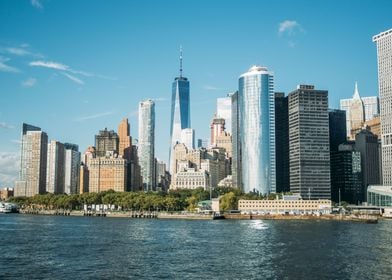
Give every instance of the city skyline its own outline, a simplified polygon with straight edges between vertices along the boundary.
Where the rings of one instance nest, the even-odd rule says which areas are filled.
[[[376,52],[371,36],[391,28],[387,11],[391,4],[386,1],[371,5],[369,0],[359,4],[354,1],[307,4],[303,1],[294,7],[271,3],[270,15],[263,14],[262,3],[253,3],[255,9],[249,15],[236,17],[240,3],[228,2],[223,9],[219,3],[211,3],[208,10],[203,8],[207,2],[191,2],[183,6],[172,3],[174,7],[157,2],[133,3],[118,2],[115,7],[108,7],[98,0],[95,9],[87,16],[90,7],[89,3],[77,3],[77,12],[65,1],[33,1],[41,6],[34,6],[28,1],[1,1],[0,6],[0,26],[13,26],[3,30],[0,40],[0,79],[2,86],[0,116],[0,185],[12,186],[17,177],[19,165],[15,160],[19,160],[21,126],[24,121],[40,127],[48,134],[49,139],[78,144],[81,152],[94,143],[94,134],[103,127],[115,129],[119,121],[126,117],[130,118],[132,136],[137,138],[137,106],[140,101],[150,97],[156,102],[157,128],[157,157],[167,162],[167,146],[169,142],[171,82],[178,73],[178,47],[184,45],[184,75],[191,80],[191,120],[198,139],[208,139],[210,118],[215,113],[216,99],[236,90],[238,76],[254,64],[263,65],[274,71],[276,91],[290,92],[297,84],[306,83],[329,91],[329,107],[338,109],[339,99],[352,97],[352,83],[357,80],[361,86],[361,96],[378,95]],[[252,32],[242,34],[240,29],[257,24],[263,26],[259,37],[255,38]],[[330,18],[307,16],[321,8],[334,15]],[[108,13],[119,16],[119,23],[115,23],[102,16]],[[258,47],[249,49],[240,44],[250,40]],[[190,20],[184,14],[190,8],[196,15]],[[293,71],[289,69],[301,62],[301,69]],[[93,17],[102,18],[103,23],[96,22]],[[90,35],[90,30],[95,30],[98,35]],[[100,44],[105,35],[108,42]],[[64,15],[69,15],[76,20],[67,19]],[[132,12],[130,17],[122,10]],[[23,28],[27,22],[32,28]],[[155,9],[146,11],[151,4]],[[173,14],[179,14],[179,18],[174,18]],[[154,83],[147,82],[153,77]],[[68,36],[55,36],[64,33]],[[307,9],[301,12],[305,4]],[[141,10],[147,12],[138,15]]]

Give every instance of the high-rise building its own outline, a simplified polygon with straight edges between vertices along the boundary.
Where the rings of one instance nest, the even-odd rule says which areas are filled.
[[[288,97],[282,92],[275,92],[275,122],[276,144],[276,192],[286,192],[290,191],[289,166],[289,146],[288,111]]]
[[[240,133],[239,120],[239,108],[238,95],[238,91],[231,95],[232,109],[232,119],[231,117],[232,123],[232,163],[231,167],[232,181],[232,186],[243,190],[242,186],[241,165],[242,167],[241,160],[241,149],[239,133]]]
[[[80,166],[79,179],[79,192],[80,194],[84,193],[89,192],[89,171],[86,165],[82,162]]]
[[[147,100],[139,103],[139,128],[138,151],[139,161],[141,168],[141,172],[143,183],[143,187],[144,191],[148,191],[155,190],[155,158],[154,154],[155,136],[155,103],[151,100]]]
[[[194,129],[188,128],[181,130],[181,140],[180,142],[185,144],[186,145],[188,149],[194,149],[195,147],[195,133]]]
[[[301,196],[305,199],[330,199],[331,195],[330,174],[330,158],[329,135],[328,96],[328,91],[322,90],[317,90],[311,85],[299,85],[295,91],[291,92],[288,96],[289,118],[289,137],[290,165],[290,191]]]
[[[127,118],[123,118],[118,127],[119,145],[119,155],[126,159],[130,162],[132,151],[132,139],[130,135],[130,128],[129,123]]]
[[[46,190],[47,192],[57,194],[61,194],[65,191],[64,187],[65,177],[65,155],[64,144],[55,140],[51,140],[48,145],[47,158],[47,167]]]
[[[351,143],[344,143],[339,145],[337,151],[331,152],[331,195],[332,201],[337,202],[344,201],[353,204],[357,204],[363,201],[362,173],[361,162],[361,153],[355,150],[355,145],[352,141]]]
[[[373,41],[376,42],[377,48],[378,74],[380,105],[381,131],[382,160],[383,184],[390,186],[392,185],[392,112],[391,108],[392,100],[392,71],[391,73],[392,65],[392,29],[391,29],[376,35],[373,37]]]
[[[104,130],[99,131],[99,134],[95,136],[95,141],[96,153],[97,157],[105,157],[108,152],[116,154],[118,154],[119,150],[119,138],[118,134],[114,131],[112,130],[108,131],[106,127]]]
[[[330,150],[331,152],[336,151],[338,151],[339,145],[347,141],[347,137],[346,122],[346,111],[337,109],[333,109],[329,110],[329,132],[330,146]]]
[[[340,109],[346,111],[346,121],[347,135],[351,140],[355,139],[355,131],[360,130],[364,124],[365,121],[369,121],[378,116],[379,112],[379,106],[378,97],[374,96],[366,97],[362,97],[360,96],[357,83],[355,83],[355,87],[353,97],[349,99],[340,99]]]
[[[225,130],[225,119],[223,118],[219,118],[215,116],[214,117],[211,122],[210,128],[211,132],[210,140],[211,142],[211,146],[215,147],[216,145],[216,139],[220,136],[224,134]]]
[[[232,110],[231,105],[232,107],[231,96],[233,94],[228,94],[227,97],[217,98],[217,102],[216,115],[217,118],[223,118],[225,121],[225,127],[227,132],[231,134],[232,133],[231,122],[232,122],[231,118],[232,114]]]
[[[379,152],[379,148],[378,137],[374,135],[374,134],[367,130],[363,130],[357,134],[355,140],[355,147],[356,151],[360,152],[361,156],[361,162],[363,178],[363,188],[362,193],[364,199],[360,201],[366,201],[367,189],[368,185],[374,185],[381,184],[380,179]]]
[[[64,143],[65,153],[65,164],[64,181],[65,179],[64,186],[64,192],[67,194],[75,194],[80,193],[79,187],[80,163],[80,154],[79,150],[78,145],[69,143]]]
[[[255,191],[264,194],[270,193],[276,191],[275,140],[275,114],[273,74],[265,67],[253,66],[245,73],[240,76],[239,81],[239,130],[240,143],[241,147],[242,179],[243,188],[245,192]]]
[[[181,130],[191,127],[190,112],[190,95],[189,82],[187,78],[182,76],[182,49],[180,52],[180,73],[179,77],[176,77],[172,85],[171,115],[170,130],[170,136],[169,159],[170,173],[173,174],[173,170],[171,169],[173,166],[173,150],[175,145],[181,141]]]
[[[16,183],[15,196],[23,196],[30,197],[39,194],[45,193],[46,189],[47,154],[48,142],[48,138],[47,134],[37,127],[23,123],[22,128],[21,158],[20,163],[19,179]]]

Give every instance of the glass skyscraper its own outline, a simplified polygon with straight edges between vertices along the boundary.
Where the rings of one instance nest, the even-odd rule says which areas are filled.
[[[253,66],[248,72],[241,75],[239,79],[239,94],[238,98],[239,104],[239,134],[241,150],[242,187],[245,192],[255,191],[264,194],[276,192],[275,142],[275,112],[274,89],[273,75],[266,67]]]
[[[189,82],[187,78],[182,76],[182,53],[181,51],[180,60],[180,76],[176,77],[172,85],[171,117],[170,128],[170,142],[169,155],[170,173],[173,174],[173,149],[176,144],[181,142],[181,131],[187,128],[191,128],[190,113],[190,89]]]

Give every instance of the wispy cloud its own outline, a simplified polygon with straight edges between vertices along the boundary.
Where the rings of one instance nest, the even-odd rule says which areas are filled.
[[[204,90],[215,91],[223,90],[224,89],[220,88],[214,86],[208,85],[204,85],[203,88]]]
[[[31,0],[31,5],[35,8],[39,9],[43,9],[43,6],[41,2],[39,1],[41,0]]]
[[[279,27],[278,31],[279,35],[286,34],[290,35],[294,35],[296,32],[297,31],[304,32],[304,30],[300,24],[297,21],[293,20],[286,20],[284,21],[279,23]]]
[[[17,153],[4,152],[0,152],[0,186],[4,186],[13,187],[15,182],[17,179],[18,172],[19,168],[19,157]]]
[[[63,72],[62,74],[69,79],[78,84],[83,85],[84,85],[84,81],[83,81],[80,79],[74,76],[67,73],[65,73]]]
[[[39,67],[49,68],[53,69],[66,71],[70,69],[69,66],[66,65],[61,63],[50,61],[33,61],[29,63],[30,66]]]
[[[0,128],[7,129],[12,129],[15,127],[4,122],[0,122]]]
[[[0,56],[0,71],[4,72],[17,73],[21,71],[18,68],[11,66],[5,63],[7,62],[11,59]]]
[[[11,141],[11,142],[16,144],[20,144],[23,142],[19,139],[13,139],[9,141]]]
[[[153,100],[155,102],[161,102],[168,101],[168,99],[166,98],[159,97],[157,98],[151,98],[151,100]]]
[[[99,118],[111,115],[114,113],[112,112],[102,112],[104,113],[99,113],[87,116],[81,117],[76,119],[75,121],[80,122],[82,122],[88,120]]]
[[[27,79],[23,81],[22,81],[21,85],[26,88],[30,88],[34,86],[35,86],[36,82],[37,84],[37,79],[33,78],[29,78]]]

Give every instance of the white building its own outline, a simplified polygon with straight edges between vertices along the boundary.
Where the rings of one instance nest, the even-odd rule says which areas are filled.
[[[64,144],[65,152],[65,175],[64,192],[68,194],[76,194],[80,192],[79,187],[80,160],[80,153],[78,150],[78,146],[73,144],[66,143]]]
[[[382,159],[383,185],[392,185],[392,108],[392,42],[392,29],[391,29],[374,36],[372,41],[376,42],[377,49],[378,71],[379,92],[380,102],[380,111],[381,133]]]
[[[180,171],[175,175],[174,184],[172,187],[174,189],[193,189],[200,188],[200,187],[206,190],[210,189],[209,174],[204,170],[202,170],[196,171],[195,168],[187,168],[187,169]]]
[[[185,146],[189,149],[194,149],[195,147],[195,133],[194,129],[188,128],[181,130],[181,143],[185,144]]]
[[[50,193],[60,194],[65,192],[64,183],[65,159],[64,144],[59,142],[55,140],[51,140],[48,145],[47,160],[47,166],[46,187],[46,191]]]
[[[155,189],[155,157],[154,153],[155,135],[155,103],[151,100],[147,100],[139,103],[139,130],[138,149],[138,153],[139,161],[141,168],[141,172],[143,183],[143,187],[144,191],[150,191]]]
[[[259,212],[257,213],[284,214],[286,213],[291,214],[318,214],[316,213],[329,214],[332,208],[332,204],[331,200],[326,199],[314,200],[284,199],[272,200],[246,200],[240,199],[238,203],[238,209],[242,212],[248,213],[252,213]]]
[[[232,112],[231,114],[232,108],[231,110],[232,104],[231,100],[231,96],[230,93],[227,97],[217,98],[217,103],[216,114],[218,118],[222,118],[225,119],[225,127],[227,132],[231,134],[232,133],[231,124],[232,120],[231,122],[232,116],[231,118]]]

